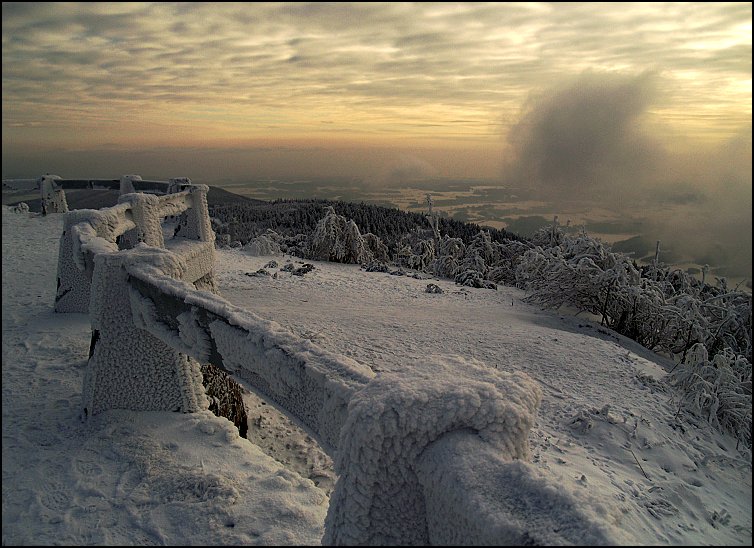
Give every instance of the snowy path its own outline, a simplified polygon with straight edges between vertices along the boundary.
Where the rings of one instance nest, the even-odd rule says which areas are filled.
[[[731,438],[718,435],[705,425],[692,426],[673,417],[677,411],[668,388],[659,382],[670,362],[588,320],[541,310],[522,302],[523,291],[501,286],[498,291],[459,287],[447,280],[421,279],[362,271],[358,266],[316,262],[314,271],[302,277],[272,268],[266,269],[278,278],[247,276],[275,259],[281,268],[289,259],[299,266],[300,259],[288,257],[251,257],[238,249],[218,252],[218,271],[222,295],[233,303],[278,322],[329,350],[345,354],[379,372],[409,367],[431,354],[471,356],[495,368],[526,371],[542,385],[544,396],[537,423],[531,434],[533,461],[566,488],[596,499],[605,509],[605,518],[627,531],[626,542],[661,544],[712,543],[747,544],[751,536],[751,470],[748,457],[739,455]],[[442,295],[424,292],[429,281],[443,288]]]

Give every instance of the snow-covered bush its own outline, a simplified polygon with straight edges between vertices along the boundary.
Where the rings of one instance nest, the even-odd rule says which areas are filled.
[[[215,244],[217,248],[228,247],[231,243],[229,234],[216,234]]]
[[[363,237],[365,244],[372,259],[386,264],[390,260],[389,251],[387,247],[378,236],[371,233],[365,233]]]
[[[491,281],[508,285],[516,285],[516,267],[521,256],[532,247],[530,245],[520,241],[512,240],[507,240],[503,243],[498,245],[497,250],[499,254],[497,261],[489,266],[487,277]]]
[[[282,237],[273,231],[268,229],[265,233],[251,240],[244,246],[244,250],[250,255],[257,256],[276,255],[282,253],[281,245]]]
[[[29,206],[25,202],[21,202],[11,207],[11,211],[15,213],[29,213]]]
[[[336,262],[358,264],[369,261],[372,257],[366,243],[357,226],[353,221],[335,213],[334,208],[328,206],[325,211],[325,217],[320,220],[309,242],[307,256],[312,259]]]
[[[435,259],[435,245],[433,240],[427,239],[417,241],[412,244],[406,243],[398,250],[398,259],[400,264],[408,268],[423,271],[429,270]]]
[[[728,290],[723,286],[715,288],[692,278],[683,271],[664,268],[655,263],[640,270],[626,255],[612,252],[600,242],[583,234],[573,237],[554,231],[549,234],[559,244],[551,247],[538,246],[521,255],[516,272],[517,285],[531,292],[527,299],[547,307],[557,308],[565,304],[601,317],[603,324],[653,350],[664,351],[679,358],[680,363],[671,381],[684,392],[684,404],[719,428],[729,431],[751,446],[751,362],[752,298],[748,294]],[[544,230],[538,237],[541,244],[549,239]],[[708,354],[716,356],[709,361]]]
[[[280,245],[283,252],[303,258],[306,257],[308,246],[308,237],[304,234],[299,234],[284,237],[283,241]]]
[[[475,269],[485,277],[491,267],[499,262],[501,256],[500,249],[500,244],[492,241],[489,232],[485,230],[481,230],[466,248],[464,258],[462,264],[462,269]]]
[[[554,309],[566,305],[600,316],[603,324],[641,342],[650,348],[670,348],[673,335],[663,289],[651,280],[642,279],[640,271],[626,255],[612,252],[596,239],[582,234],[575,237],[560,235],[560,245],[544,248],[538,246],[525,252],[518,262],[516,273],[517,285],[533,293],[526,299]]]
[[[558,217],[556,216],[552,224],[540,228],[533,234],[531,240],[534,245],[544,247],[542,248],[557,246],[561,244],[566,237],[566,233],[561,225],[559,225],[557,221]]]
[[[478,288],[497,289],[497,287],[495,283],[485,279],[479,271],[471,269],[468,269],[463,271],[456,276],[455,281],[459,285]]]
[[[731,433],[747,446],[751,448],[752,406],[751,363],[742,356],[736,354],[729,349],[724,349],[710,360],[704,344],[697,343],[690,349],[686,363],[679,364],[669,377],[671,383],[682,391],[682,405],[717,428]]]
[[[384,262],[379,261],[375,260],[372,260],[361,267],[367,272],[384,272],[386,273],[390,271],[389,265]]]

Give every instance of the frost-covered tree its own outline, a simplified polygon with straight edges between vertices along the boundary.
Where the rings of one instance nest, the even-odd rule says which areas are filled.
[[[387,263],[390,259],[389,250],[379,237],[371,233],[367,233],[362,236],[366,246],[373,260],[383,263]]]
[[[354,221],[337,214],[333,207],[326,207],[325,216],[318,223],[308,245],[308,258],[335,262],[359,264],[368,261],[372,258],[366,243]]]
[[[573,236],[562,234],[551,239],[560,243],[550,247],[537,246],[522,255],[516,270],[516,284],[532,293],[527,299],[547,307],[557,308],[565,304],[601,317],[603,324],[639,342],[648,348],[678,355],[684,363],[689,351],[695,344],[704,344],[710,353],[718,354],[726,349],[751,361],[752,300],[750,295],[704,284],[680,270],[669,270],[656,262],[641,269],[624,254],[612,252],[599,241],[584,234]],[[548,241],[543,231],[539,241]]]
[[[751,448],[752,408],[752,367],[750,361],[727,348],[718,353],[710,360],[707,350],[703,344],[697,343],[690,350],[687,362],[678,366],[669,376],[670,383],[681,390],[681,407],[685,407],[694,414],[706,420],[716,428],[731,433],[747,446]]]
[[[507,285],[516,285],[516,267],[521,256],[531,248],[531,244],[515,240],[507,240],[497,245],[499,257],[495,263],[491,264],[487,276],[490,281]]]
[[[461,238],[451,238],[446,234],[443,238],[439,240],[439,244],[434,265],[434,273],[438,276],[453,279],[458,275],[461,270],[461,262],[464,257],[466,246]]]
[[[500,244],[492,241],[489,232],[482,229],[473,239],[466,248],[461,264],[460,272],[465,272],[470,270],[478,272],[482,279],[486,279],[489,272],[492,267],[499,262],[501,255],[499,248]]]
[[[495,283],[485,279],[479,271],[472,269],[467,269],[460,272],[455,278],[455,282],[460,285],[478,288],[497,289],[497,285]]]
[[[427,239],[416,242],[413,246],[405,245],[399,250],[399,259],[401,264],[409,268],[421,271],[428,271],[435,260],[435,245],[433,240]]]

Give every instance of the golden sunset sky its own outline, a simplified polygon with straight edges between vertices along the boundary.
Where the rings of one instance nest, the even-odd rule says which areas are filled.
[[[631,119],[668,148],[719,145],[751,129],[751,66],[752,12],[751,3],[441,3],[2,3],[2,76],[3,176],[34,175],[47,150],[80,154],[90,150],[123,152],[186,147],[198,150],[324,150],[320,175],[338,174],[360,176],[356,163],[380,163],[365,151],[407,150],[419,165],[426,163],[434,175],[495,177],[511,143],[510,133],[533,104],[569,84],[579,94],[579,78],[628,79],[643,104]],[[317,154],[295,155],[312,173],[317,172]]]

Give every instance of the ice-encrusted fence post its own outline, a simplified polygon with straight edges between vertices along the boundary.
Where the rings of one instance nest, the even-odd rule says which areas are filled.
[[[470,430],[508,460],[528,458],[528,434],[541,398],[541,389],[524,372],[505,373],[469,359],[444,357],[413,364],[404,371],[380,375],[352,397],[348,410],[348,417],[341,431],[335,468],[339,478],[332,496],[325,525],[324,545],[427,545],[434,536],[430,535],[425,490],[416,471],[425,448],[447,433],[459,430]]]
[[[136,228],[123,234],[121,247],[130,248],[141,242],[153,247],[164,248],[165,244],[161,224],[161,218],[159,214],[159,199],[156,195],[141,193],[130,193],[120,196],[118,203],[130,203],[133,222],[136,224]]]
[[[84,413],[88,417],[110,409],[194,412],[209,407],[203,386],[199,362],[176,350],[137,325],[132,309],[126,265],[128,261],[158,261],[160,270],[178,279],[184,267],[175,254],[155,248],[140,247],[136,249],[95,255],[91,292],[90,316],[93,334],[89,360],[84,379],[83,396]]]
[[[210,188],[206,185],[192,185],[188,178],[171,179],[171,184],[185,185],[183,189],[189,191],[191,199],[191,208],[181,214],[179,221],[180,230],[175,235],[189,239],[214,243],[215,234],[212,228],[208,208],[207,195]],[[204,276],[194,282],[195,287],[200,290],[208,291],[219,294],[219,290],[214,273],[214,269],[210,268]],[[210,253],[214,258],[214,245],[210,249]]]
[[[186,188],[191,194],[192,207],[185,212],[186,216],[186,223],[180,232],[180,236],[201,241],[210,241],[214,239],[214,233],[211,226],[211,219],[209,218],[207,196],[210,187],[204,185],[192,185]]]
[[[126,194],[135,193],[134,181],[142,181],[141,176],[137,175],[123,175],[120,179],[120,186],[119,193],[121,196]]]
[[[75,259],[75,253],[79,252],[74,247],[74,241],[76,236],[73,232],[73,227],[83,222],[93,222],[97,214],[94,210],[75,210],[66,213],[64,220],[64,228],[60,239],[57,272],[57,286],[54,311],[62,313],[87,313],[89,308],[91,278],[93,270],[93,263],[86,265],[82,269]]]
[[[43,214],[54,213],[64,213],[68,212],[68,206],[64,190],[57,187],[56,181],[61,179],[60,176],[47,174],[38,179],[38,185],[41,196],[41,206]]]

